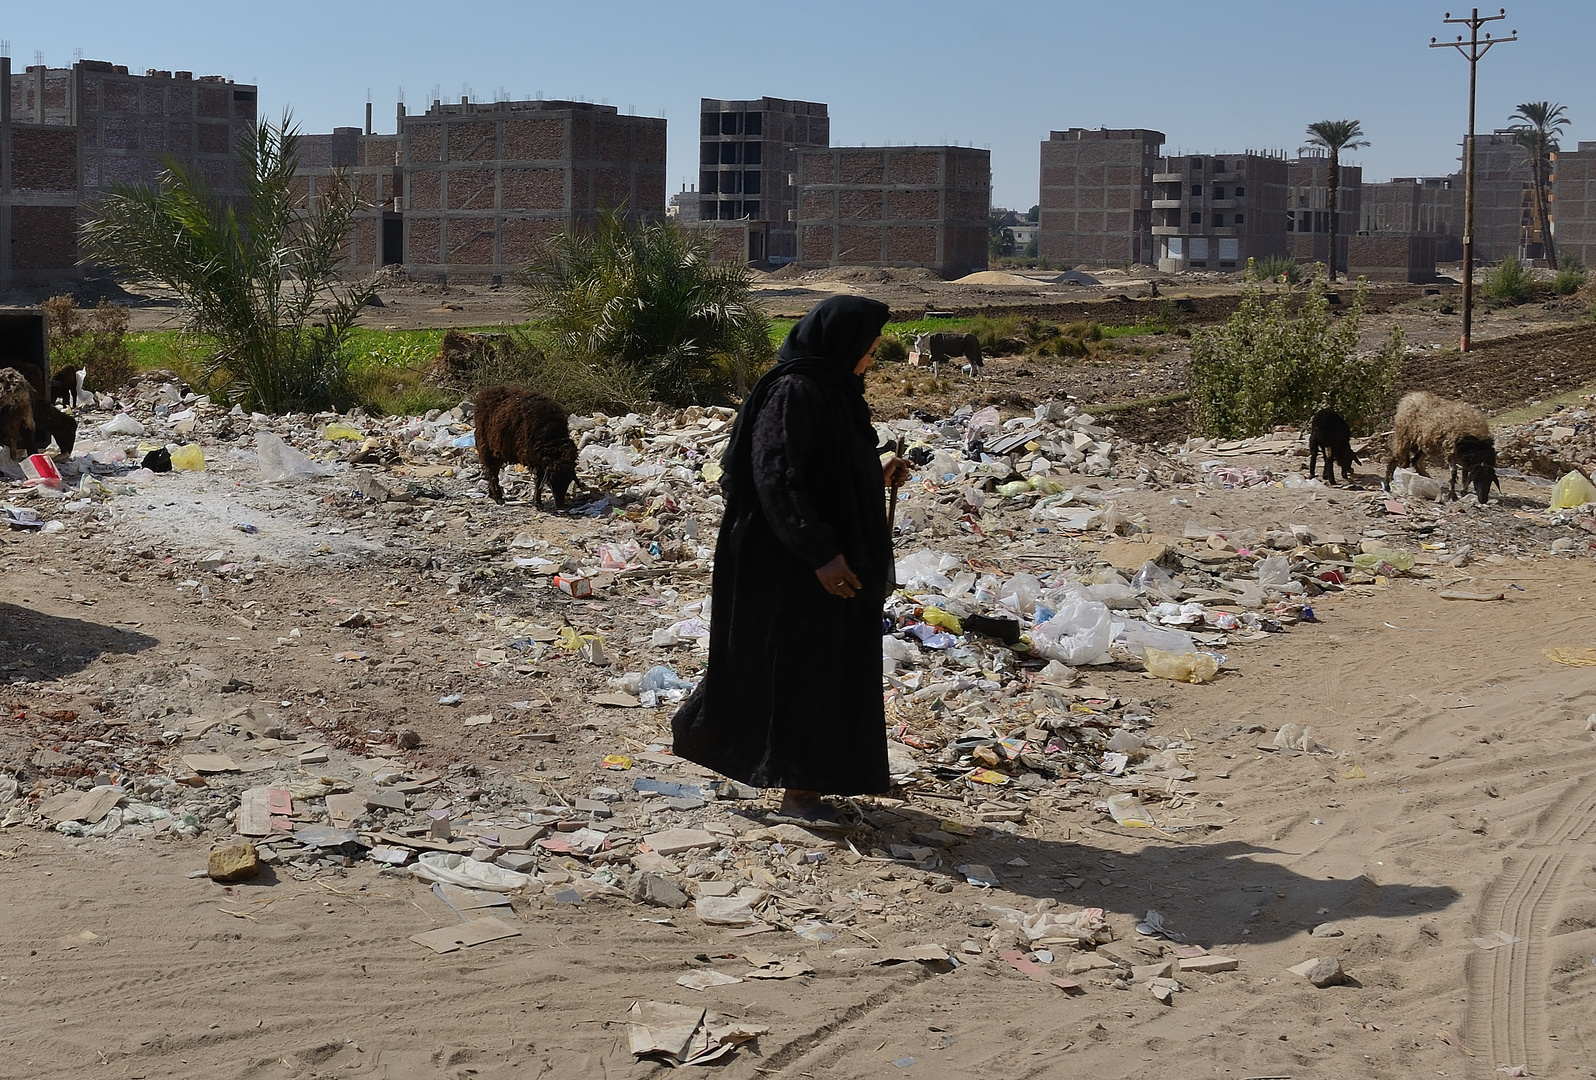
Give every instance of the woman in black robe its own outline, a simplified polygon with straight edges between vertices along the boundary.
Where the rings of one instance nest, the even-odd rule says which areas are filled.
[[[909,464],[895,457],[882,464],[864,392],[864,375],[889,314],[884,303],[857,297],[835,297],[820,303],[792,329],[778,353],[778,364],[757,383],[741,410],[723,460],[725,513],[716,549],[708,672],[673,719],[674,752],[747,784],[787,789],[779,815],[819,823],[839,820],[820,796],[882,792],[889,786],[881,673],[881,605],[893,576],[893,556],[882,488],[907,477]]]

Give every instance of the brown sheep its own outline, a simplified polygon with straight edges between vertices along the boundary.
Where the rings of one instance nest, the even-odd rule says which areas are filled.
[[[0,368],[0,445],[6,446],[14,460],[20,460],[32,447],[35,441],[34,392],[21,372],[13,368]]]
[[[475,399],[476,446],[492,499],[501,504],[505,501],[499,478],[500,469],[509,464],[522,464],[535,472],[534,505],[541,509],[542,489],[547,478],[557,511],[564,509],[571,486],[580,486],[576,476],[577,447],[569,435],[568,412],[557,402],[537,392],[510,386],[484,388]]]
[[[1483,413],[1461,401],[1448,400],[1420,391],[1405,395],[1397,406],[1385,484],[1390,483],[1397,467],[1409,467],[1425,476],[1424,462],[1427,457],[1451,465],[1449,495],[1455,498],[1460,475],[1482,504],[1488,500],[1491,485],[1501,486],[1495,470],[1496,454],[1493,437]]]

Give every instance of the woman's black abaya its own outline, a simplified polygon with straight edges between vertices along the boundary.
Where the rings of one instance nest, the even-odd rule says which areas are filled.
[[[821,303],[793,328],[779,352],[779,363],[756,384],[740,414],[722,465],[726,509],[716,548],[708,673],[673,719],[674,752],[737,780],[761,787],[782,787],[831,794],[874,793],[889,788],[881,675],[881,604],[893,573],[891,540],[885,516],[882,470],[861,377],[852,372],[887,322],[887,306],[861,297],[836,297]],[[847,600],[828,593],[814,573],[841,553],[863,586]]]

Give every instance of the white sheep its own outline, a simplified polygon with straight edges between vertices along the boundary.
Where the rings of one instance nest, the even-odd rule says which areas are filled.
[[[1493,438],[1484,414],[1464,402],[1444,399],[1427,392],[1420,391],[1407,394],[1400,400],[1396,412],[1386,476],[1387,488],[1397,467],[1407,467],[1427,476],[1424,466],[1425,458],[1446,462],[1451,468],[1449,495],[1455,498],[1459,475],[1483,504],[1487,501],[1492,483],[1501,488],[1496,472],[1496,452]]]

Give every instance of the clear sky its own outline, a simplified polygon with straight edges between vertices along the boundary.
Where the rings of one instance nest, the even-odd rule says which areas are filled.
[[[544,96],[601,101],[670,120],[669,189],[695,181],[699,98],[793,97],[829,103],[834,144],[962,143],[991,149],[995,204],[1027,209],[1037,199],[1039,144],[1050,130],[1076,126],[1147,127],[1167,134],[1166,153],[1299,148],[1309,121],[1358,118],[1374,144],[1352,156],[1370,180],[1451,172],[1466,123],[1467,64],[1455,51],[1426,49],[1430,37],[1443,34],[1444,4],[1401,0],[1094,0],[800,0],[794,3],[613,2],[272,0],[262,3],[79,1],[70,5],[15,1],[0,7],[0,33],[19,69],[40,51],[51,66],[70,65],[74,54],[143,68],[186,69],[258,84],[263,117],[291,106],[307,132],[361,124],[369,90],[379,131],[392,131],[399,90],[413,111],[423,111],[436,89],[445,99]],[[1572,121],[1564,145],[1596,138],[1596,79],[1591,76],[1596,0],[1520,0],[1492,30],[1518,28],[1521,41],[1496,47],[1480,65],[1479,130],[1503,125],[1519,101],[1564,102]]]

